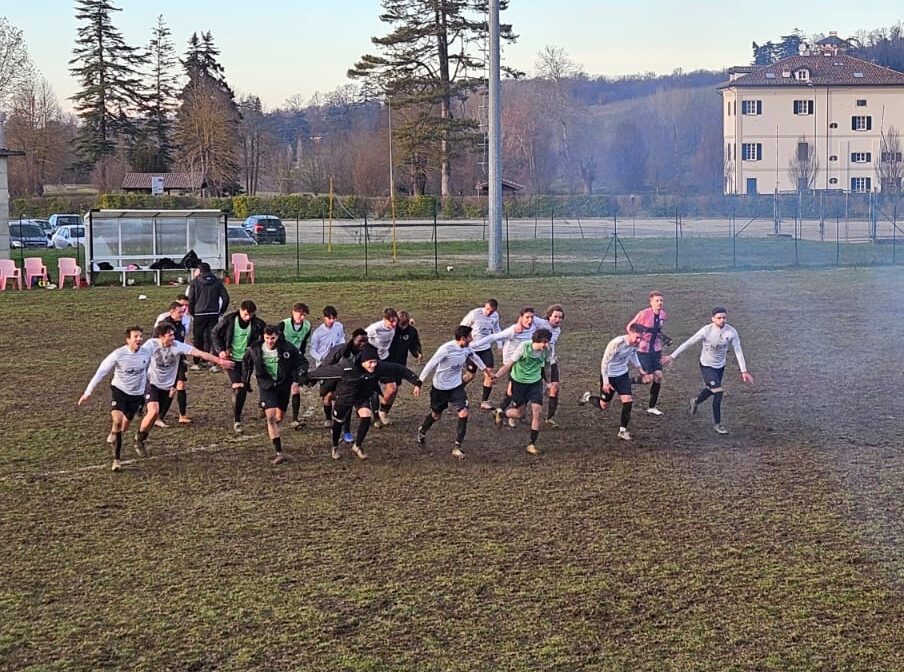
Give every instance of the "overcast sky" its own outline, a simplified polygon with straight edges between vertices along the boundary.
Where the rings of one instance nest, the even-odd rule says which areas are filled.
[[[505,62],[530,74],[538,52],[548,45],[562,48],[591,75],[618,75],[652,71],[662,75],[676,69],[718,69],[751,61],[751,42],[773,40],[797,27],[807,34],[835,30],[844,38],[858,30],[890,26],[904,19],[904,7],[898,2],[879,0],[867,3],[762,0],[758,2],[736,3],[725,0],[618,0],[513,0],[501,20],[512,24],[520,40],[504,49]],[[157,16],[163,13],[180,55],[191,32],[212,30],[229,81],[239,94],[257,94],[269,109],[281,105],[286,98],[298,93],[306,100],[316,91],[327,92],[347,83],[346,70],[363,54],[373,50],[369,37],[388,32],[378,18],[381,8],[379,0],[316,0],[233,2],[221,0],[118,0],[114,22],[130,45],[146,45]],[[77,85],[69,76],[68,65],[77,27],[72,0],[4,0],[0,13],[25,33],[32,59],[54,88],[66,110]]]

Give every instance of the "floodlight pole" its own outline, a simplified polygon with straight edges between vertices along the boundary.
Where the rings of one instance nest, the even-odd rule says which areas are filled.
[[[502,269],[502,200],[501,163],[500,62],[499,0],[489,0],[489,47],[488,102],[488,212],[489,226],[488,271],[499,273]]]

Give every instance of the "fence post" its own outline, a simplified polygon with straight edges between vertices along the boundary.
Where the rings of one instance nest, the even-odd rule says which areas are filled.
[[[840,214],[836,209],[836,255],[835,264],[837,267],[840,263]]]
[[[300,214],[297,210],[296,215],[296,280],[298,280],[300,276],[300,250],[299,246],[300,240]]]
[[[551,213],[551,271],[554,276],[555,273],[555,219],[554,210]]]
[[[893,220],[892,224],[893,242],[893,247],[892,245],[893,253],[892,260],[893,266],[896,262],[896,240],[897,222],[896,224],[897,216],[896,212],[897,210],[897,203],[895,203],[893,207]]]
[[[509,228],[509,217],[508,213],[505,214],[506,232],[506,274],[510,276],[510,261]]]
[[[365,276],[367,278],[369,269],[368,258],[368,224],[367,213],[365,209],[363,221],[364,231],[364,246]]]
[[[679,265],[679,227],[678,210],[676,207],[675,224],[675,268],[677,272]]]
[[[731,237],[732,245],[732,269],[736,268],[736,222],[735,217],[734,206],[733,206],[730,220],[729,225],[729,232]]]
[[[433,205],[433,229],[434,251],[434,266],[435,276],[438,276],[438,242],[437,219],[437,204],[436,199],[434,196],[432,201]]]
[[[613,222],[614,262],[614,272],[617,273],[618,267],[618,247],[619,243],[617,227],[617,209],[613,216],[614,220]]]

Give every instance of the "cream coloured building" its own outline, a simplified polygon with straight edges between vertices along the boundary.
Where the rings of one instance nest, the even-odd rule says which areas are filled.
[[[899,189],[904,175],[904,74],[849,56],[829,53],[825,55],[803,55],[786,58],[768,66],[730,69],[730,81],[720,87],[723,99],[725,194],[792,192],[802,189],[837,190],[865,192]]]

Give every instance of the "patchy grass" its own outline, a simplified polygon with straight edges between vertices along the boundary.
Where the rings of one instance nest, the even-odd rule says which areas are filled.
[[[653,279],[633,277],[241,285],[232,289],[234,301],[254,297],[264,318],[282,318],[294,301],[337,305],[347,329],[374,321],[384,303],[412,311],[429,351],[446,339],[464,312],[493,294],[507,323],[522,303],[564,302],[562,430],[541,433],[539,458],[525,454],[526,428],[496,430],[487,414],[473,412],[462,464],[448,458],[455,422],[444,416],[420,451],[412,435],[427,406],[404,389],[391,428],[370,432],[367,463],[329,459],[325,430],[313,428],[287,433],[288,465],[271,468],[265,429],[251,411],[245,437],[231,434],[225,377],[204,372],[190,376],[189,406],[195,425],[154,431],[150,443],[154,457],[109,473],[107,395],[104,385],[82,410],[74,403],[102,357],[119,344],[126,323],[151,324],[175,289],[125,289],[7,292],[0,297],[4,384],[0,390],[0,534],[4,550],[0,578],[0,669],[613,670],[897,670],[904,667],[902,459],[896,377],[904,280],[896,268],[659,276],[654,284],[666,292],[669,334],[681,339],[706,322],[711,304],[726,303],[758,384],[745,390],[730,367],[724,413],[731,435],[713,434],[705,409],[692,421],[684,403],[700,386],[694,355],[683,356],[667,374],[660,419],[644,414],[646,390],[639,389],[630,443],[615,443],[616,416],[577,406],[576,395],[595,384],[602,347],[644,303]]]

